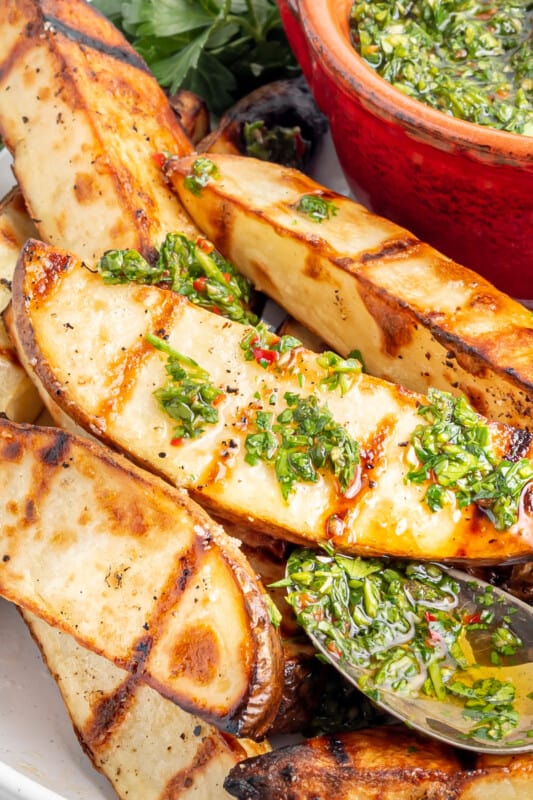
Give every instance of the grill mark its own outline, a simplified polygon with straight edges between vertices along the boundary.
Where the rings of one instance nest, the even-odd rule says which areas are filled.
[[[421,242],[414,237],[404,237],[401,238],[389,240],[379,249],[363,253],[359,258],[359,261],[364,264],[402,254],[406,254],[416,250],[421,246]]]
[[[46,15],[43,18],[45,29],[52,33],[59,33],[74,42],[99,52],[112,58],[118,60],[144,72],[149,73],[148,68],[142,59],[136,53],[124,48],[115,46],[111,46],[99,39],[94,38],[64,23],[55,17]]]
[[[160,800],[178,800],[183,791],[190,789],[193,785],[197,776],[202,774],[205,770],[210,761],[214,758],[221,749],[219,741],[212,736],[207,736],[202,740],[190,765],[177,772],[168,782],[160,796]]]
[[[84,744],[92,750],[96,749],[102,746],[113,732],[124,722],[135,698],[135,692],[137,685],[137,679],[131,674],[111,693],[101,698],[93,709],[92,717],[83,730],[83,736]]]
[[[139,638],[132,648],[132,656],[127,664],[120,664],[132,674],[144,678],[143,674],[146,668],[153,645],[157,641],[159,632],[164,630],[168,612],[177,605],[180,596],[184,593],[189,581],[193,578],[197,571],[201,560],[201,547],[196,536],[188,551],[180,556],[174,572],[170,574],[167,585],[162,591],[160,599],[155,605],[153,613],[145,623],[145,628],[150,632]],[[152,685],[151,681],[146,681]]]
[[[154,348],[143,337],[136,345],[126,352],[119,355],[106,369],[106,373],[109,377],[108,384],[109,390],[106,396],[95,409],[94,416],[109,421],[115,419],[119,416],[130,399],[132,392],[135,387],[138,373],[145,362],[154,352]],[[171,325],[175,313],[179,306],[176,302],[176,295],[169,291],[157,313],[152,316],[150,328],[154,331],[159,332],[164,331]]]
[[[48,252],[46,256],[43,256],[38,247],[31,244],[25,248],[24,257],[27,262],[43,262],[42,269],[39,270],[40,278],[32,283],[32,287],[33,295],[44,299],[50,295],[52,288],[59,284],[58,276],[68,270],[72,262],[72,258],[68,254],[55,251]]]
[[[54,439],[52,444],[43,448],[39,451],[37,460],[40,459],[43,464],[47,466],[56,467],[67,460],[68,452],[70,448],[69,436],[63,431],[58,430],[54,434]]]

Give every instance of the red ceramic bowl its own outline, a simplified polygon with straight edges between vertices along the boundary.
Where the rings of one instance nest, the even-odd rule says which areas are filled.
[[[349,31],[349,14],[353,0],[277,0],[287,36],[320,107],[328,117],[338,157],[349,184],[355,195],[376,212],[397,222],[457,261],[481,273],[501,289],[518,298],[533,299],[533,138],[501,131],[456,119],[406,96],[378,75],[361,59],[352,46]]]

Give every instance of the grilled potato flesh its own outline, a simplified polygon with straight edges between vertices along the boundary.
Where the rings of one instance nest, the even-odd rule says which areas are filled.
[[[0,135],[14,156],[14,171],[42,239],[66,247],[89,259],[112,247],[132,247],[148,255],[170,229],[196,230],[165,182],[153,156],[163,152],[185,154],[193,150],[164,94],[142,60],[111,23],[83,0],[8,0],[0,6]]]
[[[21,365],[14,348],[9,338],[3,321],[0,316],[0,412],[15,421],[31,422],[36,419],[43,406],[36,388]],[[27,214],[20,192],[14,190],[8,194],[0,204],[0,313],[9,304],[11,296],[11,285],[14,269],[20,248],[26,239],[36,235],[36,230]]]
[[[138,679],[101,656],[80,646],[72,637],[52,627],[28,611],[23,616],[39,646],[46,664],[57,681],[77,735],[95,767],[108,777],[119,798],[139,798],[155,800],[168,796],[176,800],[190,800],[200,797],[204,800],[220,800],[228,796],[223,787],[223,781],[229,769],[244,758],[268,752],[268,743],[256,743],[247,739],[238,740],[184,711]]]
[[[498,531],[477,507],[456,508],[452,503],[433,513],[423,499],[426,486],[405,480],[413,464],[409,439],[421,420],[417,410],[424,397],[370,376],[357,374],[345,395],[321,385],[326,374],[314,354],[299,348],[289,369],[264,369],[256,361],[246,361],[240,345],[248,329],[188,303],[183,297],[158,287],[130,285],[109,286],[71,254],[31,241],[25,247],[16,269],[13,290],[14,333],[18,346],[48,392],[79,425],[117,447],[173,483],[191,490],[202,504],[227,520],[244,521],[257,529],[299,543],[317,544],[328,541],[350,553],[493,563],[530,558],[533,551],[533,517],[527,492],[517,524],[505,531]],[[347,496],[341,494],[336,481],[328,474],[320,474],[316,482],[298,483],[285,502],[273,467],[263,461],[252,466],[246,462],[245,436],[252,430],[256,410],[278,413],[286,407],[285,392],[304,397],[313,394],[361,446],[361,472]],[[145,339],[148,334],[163,336],[174,350],[196,361],[225,396],[217,406],[218,422],[206,426],[202,436],[173,443],[174,420],[160,407],[152,392],[166,383],[165,357]],[[489,433],[496,458],[533,455],[532,435],[491,422]]]
[[[201,193],[194,194],[183,184],[195,158],[168,159],[164,169],[185,208],[202,231],[253,283],[342,355],[359,348],[370,373],[425,393],[429,385],[466,395],[481,414],[516,426],[531,428],[533,415],[533,324],[530,312],[471,271],[451,261],[398,226],[375,215],[349,199],[331,192],[297,171],[256,160],[212,153],[209,157],[219,170],[219,180],[211,180]],[[296,208],[304,195],[315,196],[335,206],[331,216],[319,223]]]
[[[262,736],[276,713],[282,687],[282,657],[279,639],[270,621],[265,594],[235,542],[185,495],[89,441],[55,429],[20,426],[0,419],[0,467],[4,495],[0,507],[0,594],[75,637],[79,642],[136,675],[188,711],[240,735]]]

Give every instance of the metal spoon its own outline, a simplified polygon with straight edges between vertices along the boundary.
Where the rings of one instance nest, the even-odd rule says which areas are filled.
[[[491,631],[503,623],[503,618],[511,615],[513,632],[519,636],[523,644],[514,657],[512,666],[494,666],[490,660],[491,645],[490,631],[477,630],[467,633],[467,639],[480,670],[480,677],[497,677],[501,681],[512,680],[516,690],[515,708],[519,711],[520,719],[518,727],[504,739],[492,742],[468,735],[473,723],[463,717],[463,707],[451,698],[443,700],[434,699],[422,694],[407,697],[397,692],[380,687],[378,698],[361,686],[361,679],[367,675],[368,671],[352,663],[348,663],[327,649],[315,632],[306,631],[316,648],[345,678],[366,694],[380,707],[419,731],[452,745],[465,749],[494,754],[513,754],[533,751],[533,608],[503,590],[490,586],[495,600],[493,605],[494,621],[491,625]],[[438,565],[440,569],[447,572],[459,585],[459,609],[467,616],[480,610],[481,606],[475,603],[474,596],[490,585],[463,572]]]

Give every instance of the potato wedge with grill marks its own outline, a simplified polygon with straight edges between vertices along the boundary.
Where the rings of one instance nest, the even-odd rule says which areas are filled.
[[[465,394],[482,415],[527,429],[533,427],[533,319],[529,311],[470,270],[455,263],[398,226],[375,215],[347,198],[334,193],[297,171],[253,159],[213,153],[208,156],[218,169],[218,179],[210,180],[200,193],[193,193],[183,184],[195,158],[169,159],[163,166],[179,199],[202,231],[238,269],[296,318],[342,355],[359,348],[370,373],[425,393],[430,386]],[[305,195],[330,204],[331,216],[318,222],[297,207]]]
[[[211,726],[196,716],[187,713],[141,681],[139,677],[120,669],[104,658],[78,644],[73,637],[52,627],[31,613],[23,611],[23,616],[40,648],[45,662],[58,684],[79,740],[96,768],[108,778],[120,798],[141,798],[145,800],[161,800],[164,796],[176,800],[221,800],[228,796],[223,787],[224,778],[231,767],[245,758],[269,752],[268,742],[256,743],[248,739],[238,739]]]
[[[433,513],[423,498],[428,486],[405,480],[414,462],[409,440],[421,420],[418,410],[423,396],[364,374],[354,374],[345,394],[323,385],[327,374],[315,355],[299,347],[292,355],[290,369],[265,369],[254,360],[246,360],[241,344],[249,329],[190,304],[184,297],[154,286],[105,285],[99,275],[70,254],[30,240],[25,247],[16,268],[13,289],[13,335],[24,360],[57,404],[85,429],[118,448],[174,484],[189,489],[204,507],[228,521],[243,521],[261,531],[299,543],[316,545],[328,541],[351,553],[473,562],[485,564],[523,560],[533,556],[533,510],[531,483],[525,491],[517,523],[500,532],[476,505],[459,508],[451,502]],[[328,407],[335,423],[343,427],[361,446],[361,463],[353,483],[343,495],[334,476],[319,471],[316,481],[297,483],[285,502],[273,466],[263,461],[251,466],[246,460],[245,436],[254,428],[257,410],[278,414],[286,408],[285,393],[316,397],[318,405]],[[146,338],[149,333],[164,337],[171,348],[196,361],[223,395],[217,407],[218,421],[206,425],[201,437],[174,440],[175,420],[162,409],[152,393],[166,383],[165,358]],[[533,435],[493,422],[487,427],[495,458],[533,457]]]
[[[71,635],[80,643],[126,669],[185,709],[235,734],[262,737],[275,716],[282,690],[282,656],[279,638],[271,622],[267,597],[237,544],[186,495],[92,442],[55,429],[18,425],[0,419],[0,470],[3,490],[0,505],[0,594]]]
[[[314,800],[333,796],[338,800],[531,800],[533,796],[533,755],[480,757],[474,764],[465,765],[460,759],[460,754],[434,740],[422,737],[403,727],[388,726],[380,728],[319,737],[241,762],[233,767],[224,784],[231,795],[242,800]]]
[[[0,5],[0,134],[14,157],[14,171],[42,239],[70,249],[89,259],[112,247],[133,247],[149,256],[168,231],[179,229],[196,230],[166,183],[153,157],[162,152],[185,154],[193,149],[160,87],[140,57],[108,19],[83,0],[7,0]]]

